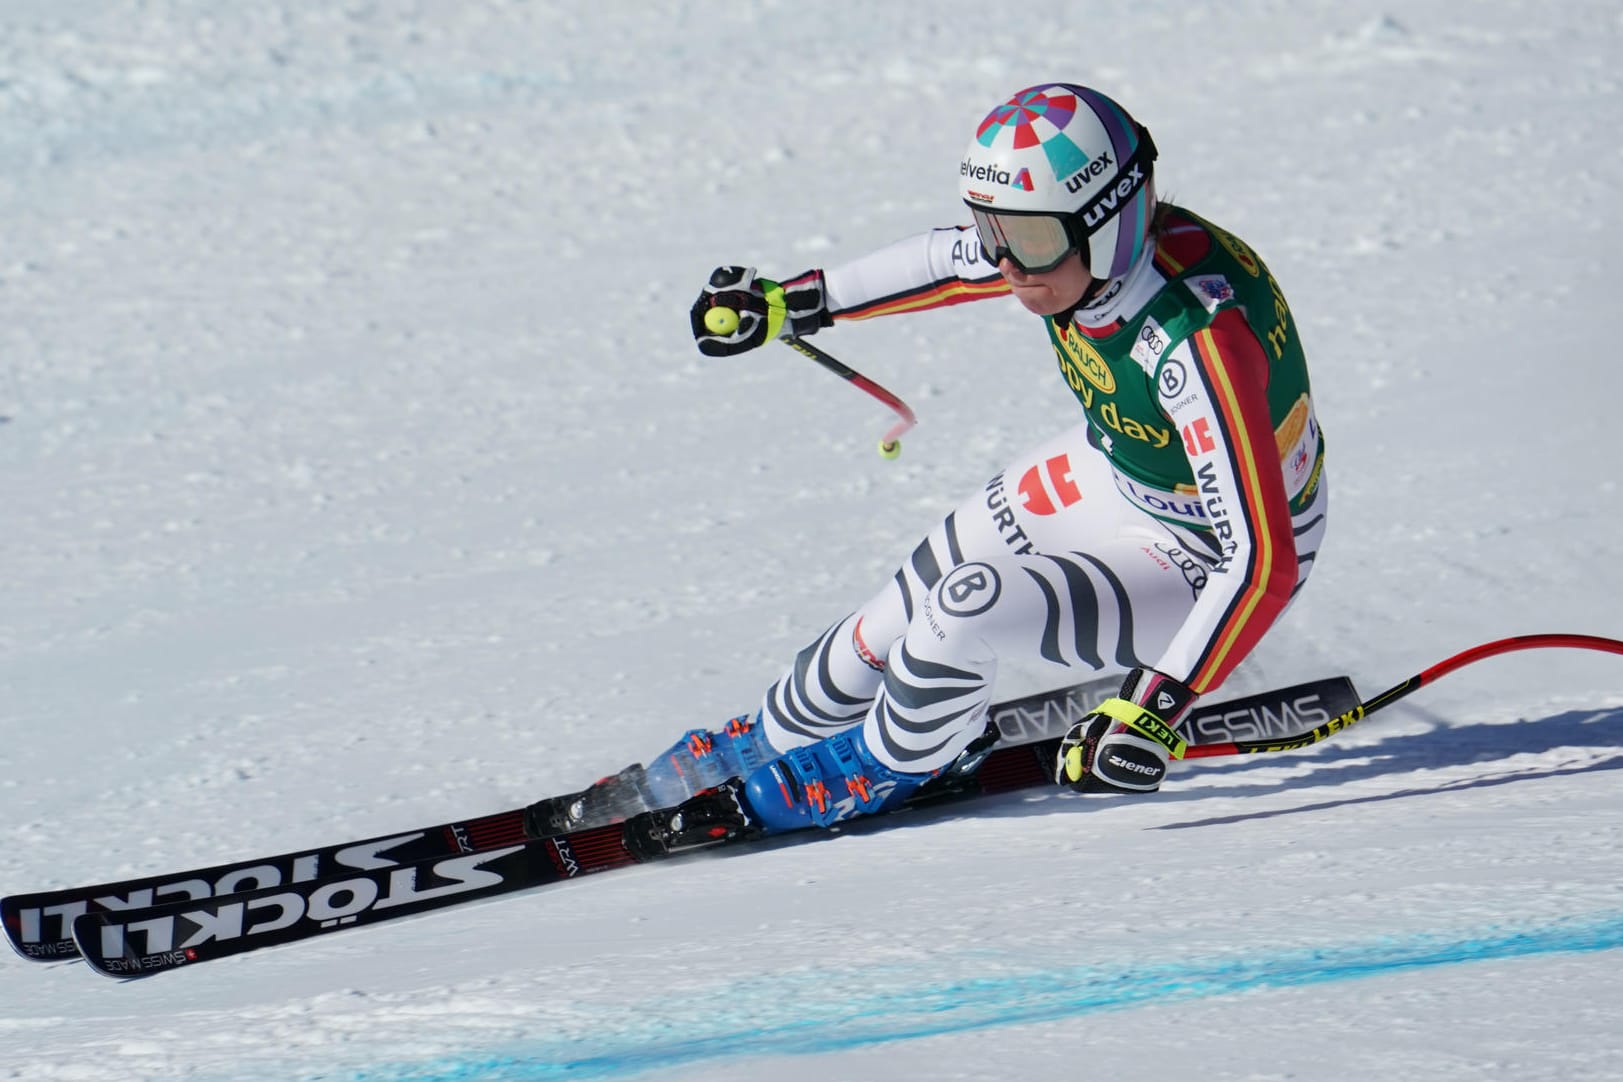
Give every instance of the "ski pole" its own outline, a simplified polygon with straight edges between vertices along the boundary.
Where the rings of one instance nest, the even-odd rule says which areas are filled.
[[[896,395],[880,385],[799,336],[791,336],[780,339],[788,346],[844,379],[892,409],[901,419],[883,435],[878,445],[879,454],[886,459],[895,459],[900,453],[900,436],[916,425],[916,418],[911,408]]]
[[[788,346],[861,389],[893,410],[901,418],[881,439],[878,446],[879,454],[886,459],[894,459],[900,454],[900,436],[916,424],[915,414],[898,396],[798,335],[789,335],[780,339]],[[739,327],[739,313],[733,308],[723,305],[714,305],[705,312],[704,325],[711,333],[721,335],[732,334]],[[769,299],[769,307],[775,303]]]
[[[1295,736],[1276,739],[1250,740],[1187,746],[1185,759],[1274,752],[1308,747],[1350,727],[1369,715],[1390,705],[1447,674],[1480,660],[1509,652],[1545,648],[1567,648],[1586,649],[1623,655],[1623,641],[1597,636],[1566,634],[1535,634],[1495,640],[1463,651],[1441,661],[1400,683],[1358,704],[1322,725]]]

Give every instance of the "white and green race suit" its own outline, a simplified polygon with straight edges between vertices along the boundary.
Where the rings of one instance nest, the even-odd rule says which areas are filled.
[[[1204,694],[1218,687],[1272,626],[1307,578],[1325,530],[1327,505],[1322,446],[1298,330],[1279,285],[1256,253],[1237,237],[1176,206],[1160,207],[1154,243],[1136,265],[1074,313],[1044,319],[1062,378],[1082,409],[1080,422],[1019,456],[929,533],[876,595],[807,646],[765,696],[762,713],[772,744],[783,751],[862,723],[867,744],[885,765],[906,772],[934,771],[950,763],[983,728],[999,661],[1049,665],[1068,678],[1090,671],[1151,667]],[[863,319],[1009,295],[1000,273],[985,261],[972,230],[940,228],[823,272],[835,321]]]

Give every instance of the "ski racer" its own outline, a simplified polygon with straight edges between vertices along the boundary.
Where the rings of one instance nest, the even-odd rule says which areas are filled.
[[[1278,281],[1247,243],[1185,208],[1157,201],[1151,134],[1110,97],[1081,85],[1045,84],[1019,91],[980,121],[959,165],[959,193],[974,224],[934,229],[841,265],[773,281],[740,266],[717,267],[691,310],[692,331],[703,354],[726,357],[842,323],[1012,295],[1042,321],[1065,385],[1080,406],[1079,422],[1018,456],[929,532],[876,594],[804,647],[758,708],[717,732],[694,730],[651,764],[607,779],[550,824],[564,830],[635,789],[638,805],[668,806],[729,777],[744,777],[743,801],[768,833],[825,825],[893,807],[957,760],[984,731],[999,661],[1042,662],[1061,671],[1126,670],[1121,692],[1071,728],[1054,765],[1056,780],[1080,790],[1155,791],[1184,745],[1179,725],[1199,697],[1217,689],[1280,616],[1308,577],[1327,526],[1322,442],[1297,326]],[[718,334],[704,317],[718,305],[739,313],[735,329]]]

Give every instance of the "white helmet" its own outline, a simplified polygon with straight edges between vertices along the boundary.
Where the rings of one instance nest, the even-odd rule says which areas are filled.
[[[960,170],[960,195],[971,209],[983,249],[993,264],[1006,257],[1028,274],[1051,270],[1076,249],[1094,279],[1118,278],[1134,264],[1146,245],[1156,204],[1152,179],[1156,150],[1148,132],[1109,97],[1080,85],[1042,84],[1020,91],[986,115],[968,146]]]

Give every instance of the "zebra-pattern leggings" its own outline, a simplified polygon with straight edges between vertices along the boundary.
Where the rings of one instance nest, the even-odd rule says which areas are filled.
[[[926,772],[948,765],[983,728],[999,661],[1053,666],[1067,677],[1154,664],[1185,621],[1216,559],[1205,535],[1151,517],[1119,493],[1108,460],[1088,444],[1085,424],[1024,454],[930,532],[879,593],[800,651],[789,671],[767,691],[761,711],[768,737],[779,751],[809,743],[862,722],[867,743],[882,763],[905,772]],[[1311,505],[1294,519],[1301,589],[1324,535],[1328,497],[1322,476]]]

